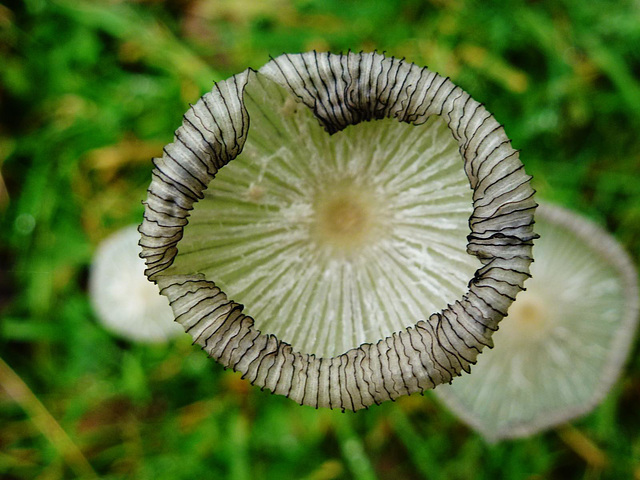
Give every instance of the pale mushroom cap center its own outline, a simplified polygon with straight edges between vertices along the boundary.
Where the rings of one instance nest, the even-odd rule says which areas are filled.
[[[330,200],[319,205],[318,214],[318,230],[319,234],[331,239],[341,241],[347,241],[362,234],[368,229],[370,222],[369,213],[364,205],[355,198],[347,194]]]
[[[353,255],[361,248],[372,243],[378,236],[380,223],[384,214],[371,196],[359,189],[340,186],[334,190],[318,196],[314,204],[314,220],[311,229],[311,236],[320,247],[328,247],[333,253]]]
[[[553,324],[552,306],[534,293],[526,291],[520,294],[517,301],[513,303],[509,309],[508,314],[501,325],[500,331],[504,336],[508,336],[510,342],[529,342],[543,338],[546,334]]]

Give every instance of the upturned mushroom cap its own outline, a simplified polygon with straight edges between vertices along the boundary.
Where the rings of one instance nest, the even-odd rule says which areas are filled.
[[[602,400],[618,377],[634,337],[638,316],[638,296],[637,275],[628,256],[614,238],[590,221],[563,208],[541,204],[536,214],[536,231],[541,235],[534,248],[535,262],[531,267],[532,278],[526,281],[526,291],[519,295],[494,337],[495,348],[482,354],[472,372],[449,385],[440,386],[434,391],[446,406],[490,441],[529,435],[587,413]]]
[[[142,342],[160,342],[184,333],[182,328],[176,323],[166,297],[160,295],[157,287],[149,282],[144,275],[145,264],[139,256],[142,249],[138,246],[139,236],[136,225],[131,225],[116,232],[101,242],[95,253],[89,276],[89,296],[98,318],[106,329],[127,339]]]
[[[337,55],[314,52],[276,57],[256,72],[248,70],[216,85],[192,107],[156,165],[140,230],[147,275],[171,301],[177,319],[210,356],[245,375],[251,382],[308,405],[355,410],[447,382],[469,368],[484,346],[491,345],[491,335],[527,277],[531,256],[535,204],[529,179],[502,128],[484,107],[450,81],[424,68],[376,53]]]

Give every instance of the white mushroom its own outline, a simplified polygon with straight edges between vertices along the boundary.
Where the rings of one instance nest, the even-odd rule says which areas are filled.
[[[541,235],[534,248],[535,262],[531,268],[532,278],[526,281],[526,291],[519,295],[494,337],[496,348],[483,354],[470,374],[450,384],[440,386],[434,391],[446,406],[490,441],[529,435],[589,412],[604,398],[619,375],[633,339],[638,317],[638,296],[637,275],[628,256],[614,238],[590,221],[567,210],[542,204],[536,214],[536,231]]]
[[[166,297],[160,295],[157,287],[149,282],[144,275],[144,262],[139,256],[141,250],[138,244],[139,236],[136,225],[131,225],[116,232],[103,241],[96,250],[90,272],[89,283],[90,299],[99,320],[108,330],[130,340],[144,342],[161,342],[182,333],[183,329],[176,323]]]
[[[141,231],[148,276],[169,297],[178,320],[211,357],[240,372],[252,382],[307,405],[355,410],[450,381],[473,363],[529,274],[535,204],[529,179],[502,128],[484,107],[450,81],[424,68],[378,54],[331,55],[314,52],[276,57],[258,71],[246,71],[216,85],[189,110],[162,158],[156,160]]]

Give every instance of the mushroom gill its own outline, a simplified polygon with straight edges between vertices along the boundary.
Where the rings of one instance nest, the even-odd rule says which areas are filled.
[[[500,323],[500,329],[494,336],[496,347],[481,356],[470,374],[449,385],[440,386],[434,391],[445,405],[489,440],[527,436],[589,412],[604,398],[619,375],[633,340],[638,318],[638,294],[637,275],[629,257],[613,237],[587,219],[562,208],[541,203],[536,215],[536,230],[541,235],[534,248],[536,261],[531,268],[532,278],[526,281],[526,289],[509,308],[509,315]]]
[[[140,231],[148,276],[170,300],[177,319],[210,356],[241,373],[252,382],[307,405],[355,410],[447,382],[468,369],[484,346],[491,345],[491,334],[527,278],[531,255],[535,204],[529,180],[501,125],[477,102],[450,81],[424,68],[376,53],[337,55],[312,52],[275,58],[257,71],[248,70],[218,84],[184,115],[184,122],[156,164]]]

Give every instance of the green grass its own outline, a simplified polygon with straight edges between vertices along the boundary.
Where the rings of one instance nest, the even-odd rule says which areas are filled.
[[[640,478],[640,363],[636,347],[624,375],[610,396],[595,412],[567,427],[530,438],[489,446],[427,396],[410,397],[356,414],[313,410],[250,386],[209,359],[183,338],[163,346],[135,345],[109,335],[97,323],[87,298],[87,275],[92,253],[101,239],[121,226],[139,222],[154,157],[170,140],[189,104],[210,88],[213,81],[267,62],[268,55],[317,49],[339,51],[379,50],[429,67],[450,78],[487,106],[505,127],[543,198],[571,207],[606,226],[640,263],[640,6],[637,1],[542,1],[538,2],[388,1],[355,2],[346,0],[139,2],[31,0],[0,7],[0,169],[5,187],[0,188],[0,353],[8,366],[0,368],[0,403],[0,477],[10,479],[101,478],[359,479]]]

